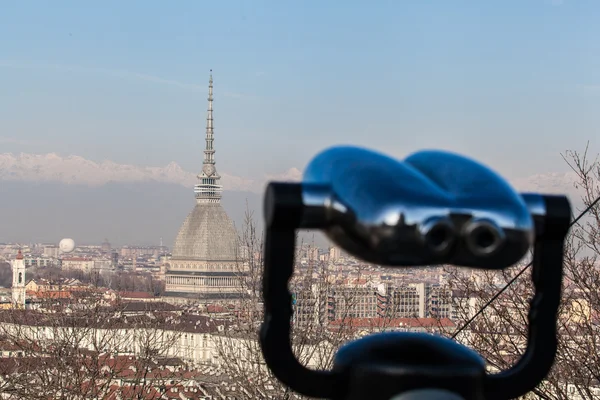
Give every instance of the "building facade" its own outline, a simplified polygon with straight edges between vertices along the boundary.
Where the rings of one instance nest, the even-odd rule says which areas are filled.
[[[208,107],[203,168],[197,177],[199,181],[194,188],[196,204],[181,226],[173,247],[171,258],[165,265],[166,296],[193,298],[197,300],[214,301],[244,297],[241,280],[246,273],[245,264],[240,259],[238,248],[237,232],[232,221],[227,214],[220,203],[222,191],[219,175],[216,171],[213,120],[213,81],[211,72],[209,83]]]

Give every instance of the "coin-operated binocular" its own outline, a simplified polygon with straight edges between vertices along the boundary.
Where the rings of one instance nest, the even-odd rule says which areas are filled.
[[[508,399],[523,395],[540,383],[552,366],[557,348],[556,317],[560,300],[564,240],[570,226],[571,210],[567,197],[516,193],[504,179],[480,163],[455,154],[438,151],[421,151],[401,161],[372,151],[354,147],[334,147],[316,156],[307,167],[301,183],[270,182],[266,190],[264,208],[266,223],[263,288],[265,314],[260,336],[262,351],[268,367],[279,380],[297,392],[309,396],[334,399],[465,399]],[[300,229],[320,229],[335,243],[349,253],[374,264],[395,267],[442,264],[484,269],[501,270],[521,260],[532,246],[534,250],[532,276],[535,292],[529,315],[528,345],[522,358],[510,369],[495,374],[486,373],[485,362],[479,354],[452,340],[433,335],[398,332],[374,334],[346,344],[336,354],[331,371],[311,370],[300,364],[292,352],[290,333],[293,300],[287,286],[294,269],[295,232]]]

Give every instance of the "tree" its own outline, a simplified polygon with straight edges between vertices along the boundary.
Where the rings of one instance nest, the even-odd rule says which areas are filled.
[[[27,279],[46,279],[52,281],[56,281],[66,279],[76,279],[85,284],[89,284],[96,288],[103,287],[119,291],[132,291],[147,292],[158,296],[164,293],[164,282],[153,278],[151,274],[146,272],[137,273],[133,272],[97,270],[87,271],[72,269],[64,270],[58,267],[51,266],[49,267],[32,267],[27,269]],[[12,272],[9,265],[10,280],[8,285],[12,279]],[[3,272],[0,264],[0,280]]]
[[[230,306],[230,323],[221,333],[214,336],[215,348],[224,372],[251,398],[263,398],[271,393],[276,393],[276,399],[303,398],[280,384],[266,367],[257,337],[263,317],[261,285],[263,269],[263,236],[257,232],[252,213],[246,210],[244,225],[239,235],[240,255],[238,260],[240,281],[239,291],[241,299]],[[297,273],[289,284],[295,300],[294,307],[295,311],[292,323],[292,345],[294,353],[301,363],[319,369],[331,368],[334,352],[340,344],[346,341],[343,330],[332,333],[327,328],[325,308],[328,294],[333,284],[327,277],[329,275],[325,263],[318,262],[313,251],[306,266],[297,265]],[[300,245],[297,251],[304,247]]]
[[[101,297],[102,291],[93,289],[74,293],[70,298],[50,297],[39,301],[36,309],[7,310],[0,312],[0,343],[14,350],[10,358],[0,360],[0,372],[5,372],[0,380],[0,386],[9,398],[46,399],[50,398],[71,399],[105,398],[118,393],[127,392],[127,398],[158,399],[166,389],[180,379],[180,375],[174,371],[161,369],[161,360],[168,358],[181,335],[171,322],[172,316],[159,312],[129,313],[125,305],[117,303],[109,304]]]
[[[546,399],[570,399],[576,396],[581,399],[596,399],[600,393],[600,339],[598,327],[598,311],[600,307],[600,271],[598,263],[600,252],[600,206],[593,203],[600,195],[600,165],[597,159],[590,160],[587,147],[584,153],[568,151],[562,156],[576,174],[575,187],[579,189],[584,209],[591,206],[587,216],[571,228],[565,248],[564,279],[562,298],[558,320],[558,352],[554,366],[548,377],[530,396]],[[487,361],[491,370],[508,369],[522,354],[526,343],[528,302],[533,292],[530,275],[528,271],[518,279],[480,315],[470,325],[458,339],[465,344],[477,350]],[[453,269],[452,287],[459,295],[455,300],[454,306],[457,311],[460,326],[509,282],[523,266],[518,266],[499,273],[485,272],[466,273]]]
[[[10,264],[9,263],[0,261],[0,287],[10,287],[12,283],[12,269]]]

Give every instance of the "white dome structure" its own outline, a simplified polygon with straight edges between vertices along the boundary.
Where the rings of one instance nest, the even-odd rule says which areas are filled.
[[[65,238],[60,241],[59,245],[59,249],[61,253],[71,253],[75,248],[75,244],[74,240],[69,238]]]

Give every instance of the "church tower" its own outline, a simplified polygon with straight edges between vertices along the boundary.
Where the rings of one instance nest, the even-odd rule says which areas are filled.
[[[12,300],[15,306],[19,308],[25,308],[25,264],[21,250],[19,250],[15,260],[12,261],[13,282],[12,283]]]

